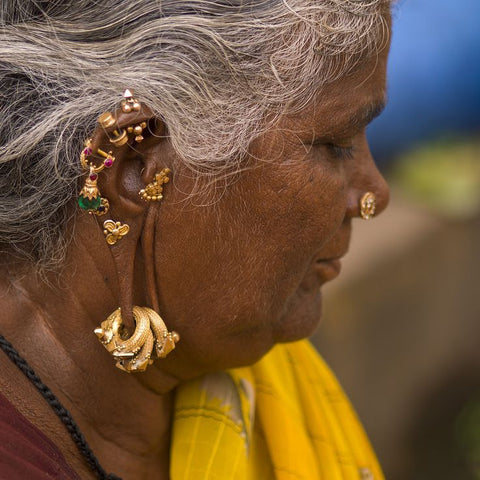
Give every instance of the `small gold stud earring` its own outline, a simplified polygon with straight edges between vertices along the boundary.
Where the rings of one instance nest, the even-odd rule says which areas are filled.
[[[106,238],[107,243],[110,245],[114,245],[129,232],[129,225],[123,224],[120,222],[116,222],[112,220],[106,220],[103,225],[105,230],[103,232]]]
[[[169,182],[170,178],[169,179],[168,174],[172,171],[168,168],[164,168],[162,171],[156,174],[153,182],[148,184],[145,188],[139,191],[139,195],[146,201],[160,201],[163,197],[162,193],[163,191],[163,185]]]
[[[117,127],[117,128],[113,130],[113,137],[109,135],[109,141],[117,147],[123,146],[124,144],[128,142],[128,138],[126,130]],[[110,128],[116,124],[116,120],[111,112],[108,111],[99,116],[98,121],[103,128],[106,129]]]
[[[124,100],[122,100],[121,104],[121,108],[124,113],[139,112],[141,109],[141,103],[133,97],[133,93],[128,89],[126,89],[123,95],[124,96]]]
[[[132,133],[136,134],[135,141],[139,143],[144,140],[144,137],[142,136],[143,130],[147,127],[147,123],[145,122],[141,122],[140,124],[127,127],[127,131],[128,133]]]

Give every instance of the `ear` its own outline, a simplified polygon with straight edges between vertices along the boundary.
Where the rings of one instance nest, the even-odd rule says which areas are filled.
[[[107,112],[99,117],[99,123],[84,152],[84,165],[86,177],[92,176],[102,198],[107,200],[108,210],[104,213],[96,210],[92,216],[98,219],[99,228],[103,228],[116,269],[120,304],[124,324],[129,328],[133,328],[133,294],[135,262],[140,246],[145,260],[145,279],[150,306],[158,311],[158,304],[153,263],[147,260],[153,259],[154,227],[159,201],[146,201],[139,193],[149,184],[154,181],[155,174],[166,168],[171,168],[174,159],[169,156],[162,158],[160,144],[169,142],[165,135],[165,127],[162,121],[154,117],[149,108],[135,101],[137,108],[126,111],[122,108],[112,112]]]

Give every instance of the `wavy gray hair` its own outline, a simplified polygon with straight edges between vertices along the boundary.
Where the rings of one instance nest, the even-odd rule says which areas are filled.
[[[286,112],[298,111],[308,104],[321,87],[352,70],[366,56],[379,51],[387,41],[388,31],[386,20],[391,0],[130,0],[126,3],[115,0],[2,0],[0,16],[0,243],[3,252],[15,249],[19,255],[47,268],[61,262],[67,241],[63,228],[72,213],[81,173],[78,156],[83,141],[94,128],[98,114],[115,107],[124,88],[129,87],[166,123],[173,146],[188,167],[198,175],[220,176],[239,169],[250,142]]]

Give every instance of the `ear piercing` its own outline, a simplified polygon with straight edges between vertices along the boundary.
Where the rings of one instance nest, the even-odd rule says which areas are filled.
[[[88,174],[83,187],[79,193],[78,202],[79,206],[90,214],[103,215],[109,210],[109,203],[108,199],[102,197],[97,185],[98,175],[105,168],[110,168],[113,164],[115,160],[111,151],[107,153],[100,149],[96,149],[96,153],[105,158],[104,162],[100,166],[95,166],[93,162],[89,162],[87,159],[93,152],[91,145],[91,139],[86,139],[85,146],[80,155],[80,162],[84,170],[88,170]]]
[[[155,174],[154,181],[150,183],[143,189],[139,191],[139,195],[146,201],[160,201],[163,197],[162,193],[163,191],[163,185],[169,182],[170,178],[169,179],[168,174],[172,171],[168,168],[164,168],[160,172]]]
[[[113,137],[109,136],[109,141],[117,147],[123,146],[124,144],[128,142],[128,138],[126,130],[120,128],[116,128],[118,129],[113,130]],[[104,129],[108,129],[116,124],[116,120],[111,112],[104,112],[97,120]]]
[[[360,200],[360,212],[362,219],[367,220],[371,219],[375,215],[376,205],[376,199],[375,195],[371,192],[366,192]]]
[[[85,146],[84,150],[80,153],[80,161],[83,168],[88,170],[92,166],[94,169],[95,173],[99,173],[105,168],[110,168],[115,161],[115,157],[113,156],[111,150],[107,153],[100,149],[96,149],[95,153],[101,156],[105,159],[102,165],[95,167],[92,162],[88,162],[87,159],[88,156],[92,155],[93,151],[91,146],[92,140],[88,138],[85,142]]]
[[[122,100],[121,104],[121,108],[124,113],[139,112],[141,109],[141,103],[136,100],[133,96],[132,92],[128,89],[126,89],[123,95],[124,96],[124,100]]]
[[[128,224],[123,224],[120,222],[116,222],[112,220],[106,220],[103,225],[105,230],[103,232],[106,238],[107,243],[110,245],[116,245],[117,241],[124,237],[128,233],[130,228]]]
[[[94,332],[99,340],[116,361],[116,367],[129,373],[142,372],[158,358],[164,358],[173,350],[180,339],[180,335],[174,331],[169,331],[163,320],[158,313],[147,307],[134,306],[132,311],[135,321],[135,330],[131,336],[127,338],[123,322],[121,308],[116,309]]]
[[[127,128],[127,132],[129,133],[133,133],[137,136],[135,136],[135,141],[139,143],[144,140],[144,137],[142,136],[143,130],[147,127],[147,123],[145,122],[141,122],[140,124],[132,126],[128,126]]]

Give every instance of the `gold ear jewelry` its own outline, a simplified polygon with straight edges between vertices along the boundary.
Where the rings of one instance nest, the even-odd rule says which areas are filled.
[[[145,122],[141,122],[140,124],[127,127],[127,132],[129,133],[133,133],[136,135],[135,140],[139,143],[144,140],[144,137],[142,136],[143,130],[147,127],[147,123]]]
[[[120,222],[116,222],[112,220],[106,220],[103,225],[104,229],[103,233],[105,234],[106,240],[109,245],[114,245],[122,238],[128,233],[130,228],[128,224],[123,224]]]
[[[100,165],[96,166],[93,162],[87,160],[88,156],[92,155],[91,139],[86,139],[85,146],[80,155],[80,162],[83,168],[89,172],[83,187],[79,193],[78,202],[79,206],[90,214],[103,215],[109,210],[109,204],[108,199],[101,197],[101,195],[97,184],[98,174],[105,168],[110,168],[113,164],[116,158],[112,156],[112,152],[107,153],[98,148],[96,152],[105,158],[104,162]]]
[[[116,367],[129,373],[145,371],[148,365],[152,364],[155,358],[164,358],[175,348],[175,344],[181,339],[176,331],[169,332],[161,317],[152,308],[133,306],[133,314],[136,325],[133,333],[130,337],[123,324],[120,307],[114,311],[94,332],[102,344],[113,356],[116,361]]]
[[[89,170],[92,166],[96,174],[100,173],[104,168],[108,168],[112,167],[115,161],[115,157],[113,156],[111,150],[107,153],[100,149],[96,149],[96,153],[101,156],[105,158],[102,164],[96,167],[92,162],[87,161],[88,156],[92,155],[93,151],[91,145],[92,141],[90,138],[85,141],[85,147],[82,151],[80,155],[80,160],[81,164],[84,169]]]
[[[160,201],[163,197],[162,193],[163,191],[163,185],[169,182],[170,178],[169,179],[168,174],[172,171],[168,168],[164,168],[162,171],[156,174],[153,182],[148,184],[145,188],[139,191],[139,195],[146,201]]]
[[[122,146],[128,142],[128,138],[126,130],[119,128],[113,129],[113,137],[109,135],[109,141],[117,147]],[[111,112],[108,111],[99,116],[98,121],[103,128],[106,129],[110,128],[116,125],[116,120]]]
[[[376,199],[375,195],[371,192],[366,192],[362,197],[360,201],[360,212],[362,219],[367,220],[371,219],[375,215],[376,205]]]
[[[133,96],[132,92],[128,89],[126,89],[123,95],[124,96],[124,100],[122,100],[121,104],[121,108],[124,113],[126,113],[137,112],[141,110],[141,103],[136,100]]]

